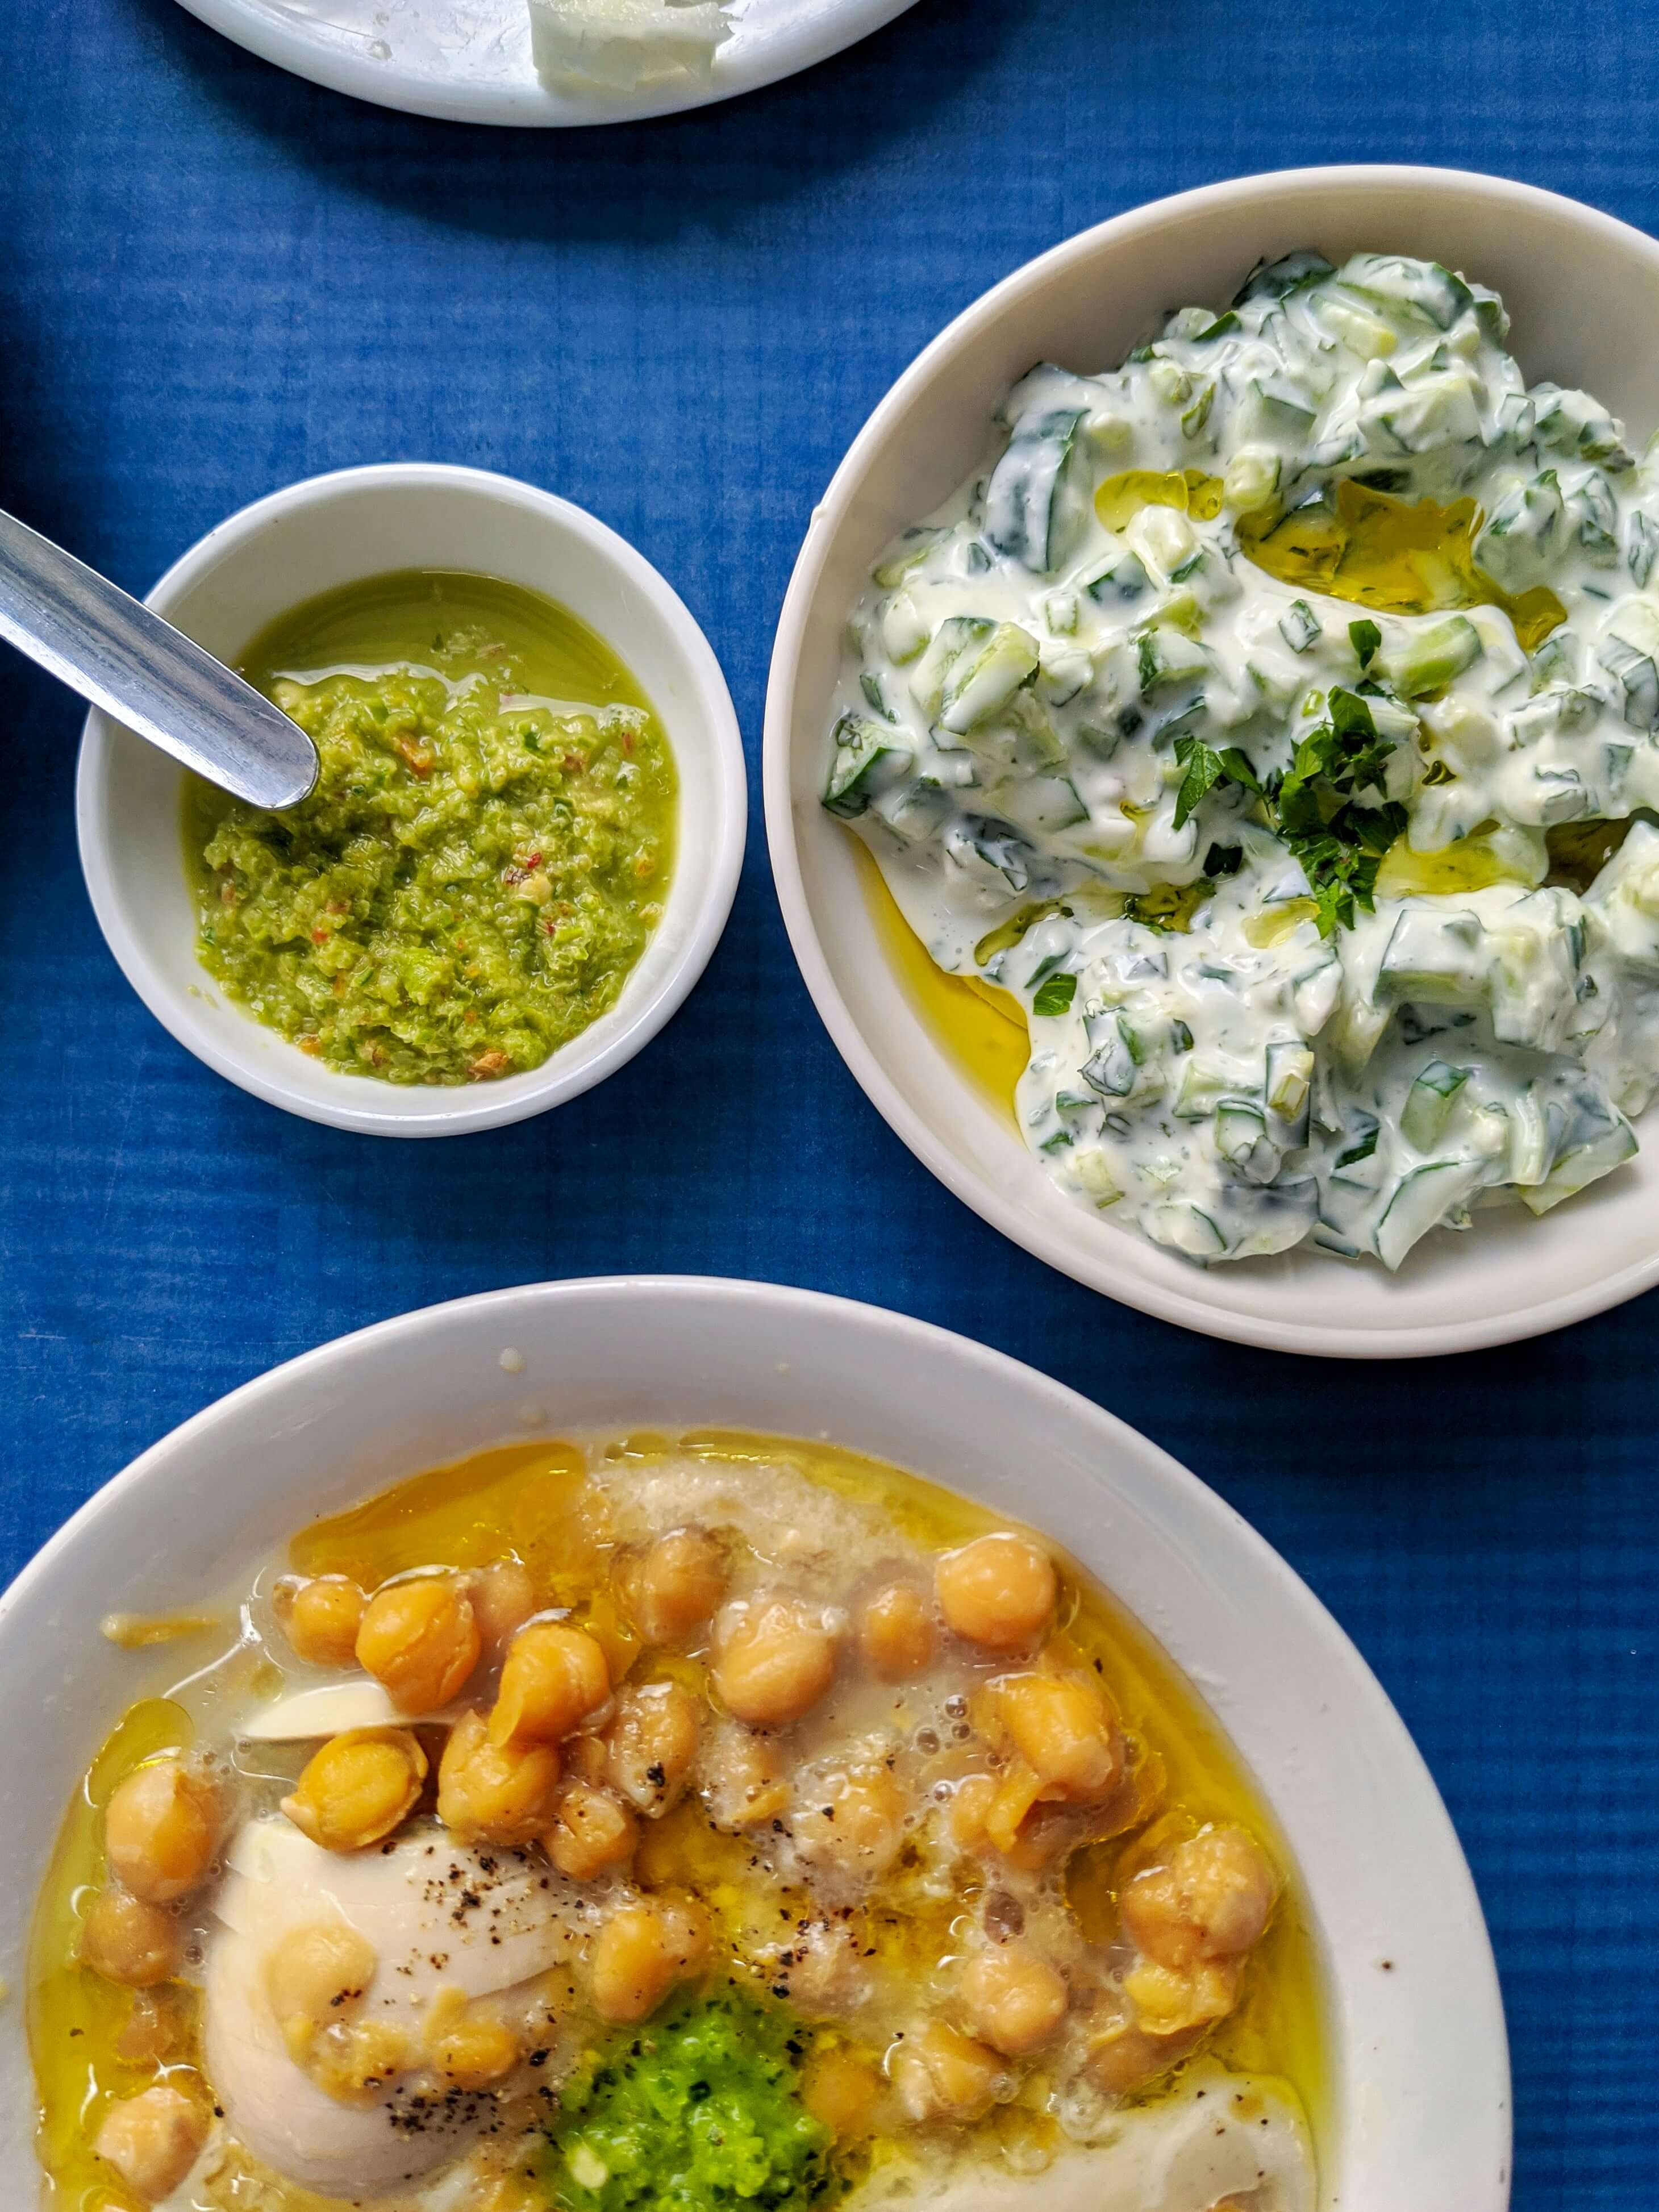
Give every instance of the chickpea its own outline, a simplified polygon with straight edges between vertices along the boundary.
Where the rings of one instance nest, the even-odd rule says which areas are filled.
[[[559,1752],[551,1745],[532,1745],[520,1749],[491,1744],[484,1717],[475,1711],[465,1714],[450,1732],[440,1762],[437,1802],[438,1818],[461,1840],[512,1846],[530,1843],[546,1822],[548,1802],[561,1776]]]
[[[296,1656],[307,1663],[337,1668],[351,1667],[368,1598],[357,1583],[343,1576],[327,1576],[297,1583],[285,1583],[276,1586],[274,1610]]]
[[[732,1834],[766,1825],[783,1814],[791,1794],[773,1744],[736,1722],[719,1721],[707,1744],[702,1765],[701,1785],[710,1818],[716,1827]]]
[[[870,1978],[863,1957],[869,1946],[868,1931],[860,1920],[837,1917],[798,1923],[790,1929],[786,1943],[764,1952],[762,1960],[769,1981],[787,1990],[790,2004],[809,2019],[854,2011],[870,1992]]]
[[[414,1733],[389,1728],[346,1731],[319,1747],[303,1770],[294,1793],[283,1801],[281,1809],[300,1831],[324,1849],[343,1853],[363,1849],[391,1834],[416,1804],[428,1772],[427,1759]]]
[[[604,1705],[611,1693],[610,1672],[602,1647],[591,1635],[562,1622],[532,1621],[514,1636],[504,1662],[497,1702],[489,1719],[489,1741],[497,1745],[558,1741]]]
[[[81,1961],[108,1982],[136,1990],[149,1989],[171,1978],[177,1971],[179,1948],[178,1923],[161,1907],[137,1898],[113,1886],[103,1889],[88,1910],[81,1937]]]
[[[126,2186],[140,2197],[153,2203],[173,2194],[183,2182],[200,2154],[209,2131],[206,2116],[192,2100],[177,2089],[161,2083],[109,2107],[94,2144],[96,2154],[114,2168]]]
[[[125,1778],[112,1795],[106,1814],[106,1848],[111,1870],[136,1898],[156,1905],[177,1900],[198,1884],[211,1864],[217,1842],[221,1808],[210,1786],[173,1756],[150,1762]]]
[[[527,1570],[517,1560],[505,1559],[485,1567],[474,1577],[470,1594],[484,1656],[490,1664],[498,1664],[514,1637],[538,1610],[537,1589]]]
[[[1090,2042],[1085,2062],[1088,2075],[1101,2090],[1121,2094],[1143,2086],[1177,2062],[1190,2045],[1183,2038],[1154,2038],[1127,2017]]]
[[[1182,1970],[1146,1960],[1136,1966],[1124,1977],[1124,1991],[1134,2005],[1140,2026],[1153,2037],[1170,2037],[1204,2027],[1228,2014],[1237,2001],[1240,1967],[1237,1961],[1194,1960]]]
[[[957,1784],[951,1796],[947,1817],[951,1840],[960,1850],[975,1854],[985,1849],[988,1842],[988,1824],[999,1793],[995,1778],[985,1774],[969,1774]]]
[[[923,1671],[931,1662],[937,1647],[937,1634],[931,1607],[923,1593],[910,1583],[895,1581],[875,1592],[862,1607],[858,1624],[858,1641],[865,1662],[879,1680],[891,1683],[907,1680]]]
[[[1121,1779],[1126,1759],[1122,1740],[1111,1709],[1091,1678],[1079,1673],[1032,1673],[1000,1677],[990,1685],[986,1695],[987,1707],[1036,1781],[1036,1797],[1051,1802],[1097,1806],[1112,1796]]]
[[[177,1986],[135,1991],[125,2021],[116,2038],[115,2054],[128,2064],[153,2069],[185,2054],[191,2041],[191,2023],[183,2006],[181,1989]]]
[[[698,1751],[700,1716],[697,1702],[685,1688],[672,1681],[661,1681],[620,1692],[616,1716],[605,1731],[608,1779],[612,1788],[647,1817],[659,1818],[680,1797]]]
[[[986,2043],[1008,2057],[1024,2057],[1051,2040],[1066,2011],[1069,1994],[1062,1977],[1028,1944],[1017,1940],[976,1953],[963,1968],[957,1992],[969,2027]]]
[[[464,1993],[458,1989],[442,1991],[432,2006],[426,2029],[426,2053],[434,2068],[456,2089],[476,2094],[494,2087],[513,2071],[522,2054],[520,2042],[508,2025],[493,2014],[470,2010]]]
[[[810,2115],[840,2137],[860,2137],[872,2134],[883,2084],[870,2063],[844,2047],[819,2051],[809,2063],[802,2081],[801,2098]]]
[[[579,1779],[567,1785],[556,1804],[553,1823],[544,1839],[548,1856],[559,1871],[573,1880],[586,1881],[629,1860],[638,1843],[638,1821],[633,1811],[606,1791]]]
[[[320,1922],[286,1933],[269,1957],[264,1970],[265,1994],[284,2042],[296,2064],[303,2063],[314,2037],[336,2021],[348,2018],[362,2002],[380,1963],[374,1946],[343,1919]]]
[[[1036,1641],[1048,1625],[1057,1598],[1057,1580],[1051,1559],[1028,1539],[1006,1532],[985,1535],[941,1558],[936,1569],[935,1589],[945,1621],[956,1634],[994,1651],[1009,1652],[1026,1648]]]
[[[700,1528],[687,1528],[672,1531],[658,1539],[634,1565],[627,1581],[629,1608],[647,1643],[652,1644],[683,1644],[708,1622],[725,1594],[727,1571],[720,1547],[712,1536]]]
[[[582,1732],[566,1739],[560,1749],[568,1775],[574,1779],[580,1778],[597,1787],[604,1787],[606,1782],[608,1764],[608,1747],[603,1734]]]
[[[890,1771],[879,1759],[858,1762],[811,1781],[790,1823],[798,1848],[810,1863],[874,1878],[888,1871],[903,1843],[906,1801]]]
[[[594,1942],[592,1961],[592,2000],[601,2017],[611,2022],[629,2023],[648,2017],[675,1984],[700,1972],[707,1952],[709,1930],[701,1906],[665,1897],[644,1899],[621,1907],[607,1919]]]
[[[1195,1960],[1237,1957],[1250,1948],[1264,1932],[1276,1897],[1277,1883],[1273,1869],[1253,1839],[1237,1827],[1209,1827],[1176,1848],[1167,1865],[1142,1871],[1124,1889],[1120,1910],[1126,1931],[1148,1959],[1180,1971]]]
[[[388,2021],[337,2021],[323,2031],[313,2048],[308,2069],[312,2080],[337,2102],[364,2106],[380,2103],[386,2084],[409,2068],[414,2057],[404,2031]]]
[[[453,1576],[433,1575],[385,1586],[368,1601],[356,1640],[356,1655],[360,1664],[382,1683],[399,1710],[411,1715],[436,1711],[457,1697],[477,1664],[482,1648],[479,1632],[467,1591]]]
[[[892,2049],[888,2070],[904,2110],[912,2121],[921,2122],[935,2118],[960,2121],[972,2118],[989,2105],[1005,2075],[997,2055],[937,2020],[914,2032]]]
[[[726,1607],[716,1625],[715,1685],[729,1710],[740,1720],[759,1726],[783,1726],[799,1719],[822,1698],[832,1684],[837,1662],[837,1642],[819,1612],[793,1598],[770,1597]]]

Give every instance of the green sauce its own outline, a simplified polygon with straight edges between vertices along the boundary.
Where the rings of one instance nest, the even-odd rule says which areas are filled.
[[[830,2202],[841,2186],[830,2159],[831,2132],[806,2112],[799,2094],[799,2063],[805,2049],[789,2016],[727,1990],[617,2044],[567,2087],[544,2170],[551,2200],[568,2212],[627,2212],[646,2205],[661,2212],[726,2212],[726,2208],[753,2208],[753,2212],[799,2212]]]
[[[279,814],[257,810],[193,779],[186,789],[185,842],[198,910],[198,957],[228,995],[331,1068],[404,1084],[461,1084],[532,1070],[613,1005],[660,915],[673,856],[677,783],[672,757],[649,703],[605,643],[568,611],[524,588],[471,575],[409,571],[381,576],[310,601],[257,638],[243,654],[242,672],[312,734],[322,760],[318,789],[299,806]]]

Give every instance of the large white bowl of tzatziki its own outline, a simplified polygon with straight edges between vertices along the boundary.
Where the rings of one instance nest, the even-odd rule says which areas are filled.
[[[1659,247],[1586,209],[1507,183],[1427,171],[1311,172],[1212,188],[1109,223],[1036,262],[966,313],[903,378],[862,434],[813,522],[781,623],[769,712],[769,819],[786,916],[820,1008],[875,1103],[960,1195],[1040,1255],[1118,1297],[1216,1333],[1322,1352],[1420,1352],[1536,1333],[1644,1287],[1659,1267],[1659,1202],[1641,1120],[1659,1081],[1659,465],[1644,448],[1656,411],[1643,308],[1659,305]]]

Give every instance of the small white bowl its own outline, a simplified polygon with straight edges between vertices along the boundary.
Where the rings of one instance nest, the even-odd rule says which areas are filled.
[[[1514,1207],[1481,1216],[1471,1235],[1430,1238],[1398,1276],[1304,1250],[1206,1270],[1085,1212],[1060,1193],[1016,1132],[939,1047],[892,969],[855,868],[855,842],[818,804],[845,617],[878,553],[897,532],[938,505],[988,453],[993,408],[1015,379],[1040,359],[1091,372],[1115,365],[1176,307],[1224,303],[1256,259],[1314,245],[1337,259],[1362,248],[1430,256],[1500,290],[1514,319],[1510,345],[1528,377],[1588,388],[1644,437],[1659,421],[1659,243],[1569,199],[1498,179],[1428,168],[1354,166],[1289,172],[1217,185],[1156,203],[1081,234],[1012,275],[961,315],[901,377],[860,434],[814,514],[781,616],[766,708],[764,785],[771,860],[786,924],[809,989],[848,1066],[896,1132],[954,1194],[1017,1243],[1079,1280],[1139,1309],[1207,1334],[1285,1351],[1346,1357],[1419,1357],[1528,1338],[1607,1309],[1659,1281],[1659,1113],[1648,1118],[1637,1161],[1537,1222]]]
[[[1298,1868],[1325,1982],[1328,2095],[1316,2117],[1322,2212],[1501,2212],[1508,2201],[1510,2091],[1506,2042],[1492,1956],[1471,1879],[1444,1808],[1402,1723],[1352,1644],[1310,1592],[1226,1504],[1146,1439],[1084,1398],[998,1353],[896,1314],[772,1285],[635,1277],[501,1291],[401,1317],[319,1349],[236,1391],[156,1444],[82,1509],[0,1599],[0,1675],[9,1690],[7,1787],[0,1794],[0,1860],[9,1875],[0,1918],[0,1976],[21,1990],[33,1903],[71,1790],[118,1713],[192,1664],[187,1650],[118,1651],[96,1632],[106,1612],[176,1613],[228,1595],[299,1527],[413,1474],[514,1437],[714,1426],[824,1439],[927,1475],[1048,1534],[1096,1573],[1176,1662],[1251,1769]],[[33,2101],[21,2001],[0,2010],[0,2178],[12,2203],[32,2202]]]
[[[161,578],[146,603],[229,663],[270,623],[318,593],[395,569],[429,568],[470,572],[530,587],[568,607],[607,641],[651,701],[673,751],[679,786],[676,863],[663,915],[613,1007],[534,1071],[474,1087],[405,1086],[338,1073],[313,1060],[224,997],[200,963],[181,832],[183,769],[96,709],[87,718],[76,781],[80,854],[92,905],[108,945],[132,986],[165,1028],[207,1065],[252,1094],[303,1117],[346,1129],[397,1137],[445,1136],[515,1122],[580,1095],[633,1057],[669,1020],[703,971],[729,914],[744,852],[747,799],[741,736],[720,666],[700,628],[672,587],[628,542],[578,507],[531,486],[485,471],[433,464],[401,463],[348,470],[306,480],[248,506],[204,538]]]

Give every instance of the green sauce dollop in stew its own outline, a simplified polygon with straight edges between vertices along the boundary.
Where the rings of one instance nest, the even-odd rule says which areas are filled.
[[[807,2112],[799,2095],[799,2063],[805,2050],[792,2017],[729,1990],[703,2000],[616,2045],[566,2087],[544,2169],[551,2202],[565,2212],[790,2212],[830,2203],[839,2191],[830,2130]]]

